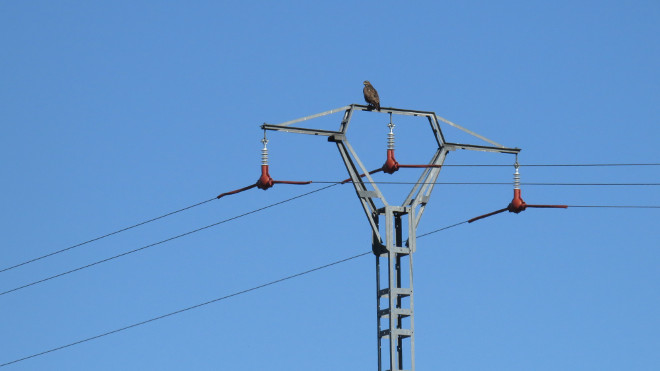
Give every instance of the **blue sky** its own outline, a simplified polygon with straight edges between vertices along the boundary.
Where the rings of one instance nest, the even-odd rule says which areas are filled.
[[[21,1],[0,3],[0,112],[2,268],[76,244],[253,183],[259,177],[261,124],[281,122],[362,101],[362,80],[369,79],[379,91],[383,106],[431,111],[507,146],[522,148],[521,164],[604,163],[659,163],[660,113],[660,4],[653,1],[614,1],[393,2],[146,2]],[[657,209],[567,209],[508,213],[420,238],[415,256],[416,363],[419,370],[648,370],[660,368],[660,257]],[[338,186],[151,248],[0,297],[0,364],[81,340],[368,251],[372,234],[351,185]],[[366,256],[333,267],[102,338],[13,364],[6,369],[130,370],[165,369],[376,370],[374,257]],[[267,191],[255,190],[225,198],[31,264],[0,273],[1,292],[217,222],[322,187],[312,186],[277,186]],[[271,174],[275,179],[332,181],[347,177],[335,146],[321,138],[273,132],[269,136]],[[510,186],[438,185],[417,232],[426,233],[505,206],[512,199]],[[658,187],[574,187],[526,186],[522,191],[526,202],[583,205],[660,205]],[[595,183],[659,183],[657,167],[522,168],[522,182]],[[364,112],[354,118],[350,140],[368,167],[376,168],[384,162],[388,116]],[[396,120],[397,158],[401,163],[425,163],[434,151],[433,141],[410,120]],[[447,168],[437,180],[447,182],[510,182],[513,168]],[[513,164],[511,155],[452,151],[445,164]],[[445,124],[442,131],[449,141],[482,144]],[[378,180],[415,181],[416,170],[403,170],[393,175],[378,175]],[[392,201],[406,196],[409,185],[382,186]],[[317,125],[337,128],[342,117],[335,115],[319,120]]]

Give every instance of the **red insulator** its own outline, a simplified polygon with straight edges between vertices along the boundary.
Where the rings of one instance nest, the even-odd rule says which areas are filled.
[[[269,174],[269,165],[261,165],[261,175],[256,184],[257,188],[264,190],[266,190],[274,185],[274,181],[270,175]]]
[[[513,199],[507,208],[509,212],[519,213],[527,208],[527,204],[525,202],[521,197],[521,190],[519,189],[514,189],[514,195]]]
[[[281,184],[285,184],[304,185],[312,183],[311,181],[302,182],[298,181],[280,181],[274,180],[269,174],[268,165],[261,165],[261,175],[255,184],[242,188],[232,191],[220,194],[217,198],[221,198],[225,196],[234,194],[242,192],[250,189],[256,187],[263,190],[266,190],[270,188],[275,184],[279,183]]]
[[[515,213],[519,213],[525,210],[529,207],[532,208],[567,208],[567,205],[536,205],[528,204],[521,198],[521,189],[514,189],[514,197],[510,204],[505,208],[486,214],[468,220],[468,224],[469,223],[503,212],[507,211]]]
[[[395,172],[399,170],[399,164],[396,160],[394,156],[394,149],[388,149],[387,152],[387,159],[382,168],[382,171],[389,174],[393,174]]]

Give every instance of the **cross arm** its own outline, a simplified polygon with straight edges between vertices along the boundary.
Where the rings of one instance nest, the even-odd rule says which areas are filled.
[[[327,137],[338,135],[343,135],[343,133],[336,131],[325,130],[304,128],[287,126],[266,124],[261,125],[261,127],[264,130],[280,131],[294,133],[298,133],[305,134],[314,135],[329,136]]]
[[[518,148],[498,147],[492,146],[474,145],[470,144],[452,143],[446,142],[445,147],[449,150],[455,150],[460,149],[480,151],[501,153],[518,154],[522,149]]]

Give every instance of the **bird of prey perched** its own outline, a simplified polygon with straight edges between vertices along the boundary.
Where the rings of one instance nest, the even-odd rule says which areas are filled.
[[[366,101],[371,109],[376,108],[374,109],[380,110],[380,102],[378,93],[374,87],[372,86],[370,82],[365,80],[363,83],[364,87],[363,92],[365,101]]]

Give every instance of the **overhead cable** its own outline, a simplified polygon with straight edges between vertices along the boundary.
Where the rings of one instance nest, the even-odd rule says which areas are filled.
[[[520,167],[606,167],[629,166],[660,166],[660,163],[590,163],[584,163],[580,164],[519,164]],[[444,164],[443,167],[509,167],[513,165],[501,164]]]
[[[175,214],[187,210],[207,203],[216,199],[215,196],[214,198],[203,201],[183,208],[172,212],[167,213],[162,215],[118,230],[92,239],[46,254],[2,269],[1,268],[0,273],[14,269],[57,254],[88,244],[119,233],[144,225],[149,223]]]
[[[302,272],[288,276],[240,291],[185,308],[120,328],[64,345],[7,362],[0,364],[0,368],[6,366],[57,351],[120,332],[188,311],[237,296],[298,277],[317,271],[355,259],[372,253],[372,251],[368,251],[363,253],[346,258],[330,263]],[[467,223],[467,220],[416,236],[421,238],[431,234],[446,230]],[[612,207],[637,208],[641,206],[614,206],[572,205],[571,207]],[[331,186],[328,186],[308,193],[306,194],[317,192]],[[304,194],[295,197],[290,200],[304,196]],[[660,206],[649,206],[653,208],[660,208]],[[288,202],[286,200],[279,203]],[[274,206],[274,204],[266,207]]]
[[[253,287],[188,307],[133,324],[117,329],[61,346],[37,353],[15,360],[0,364],[0,368],[6,366],[63,349],[113,334],[136,327],[191,310],[224,300],[279,283],[298,277],[352,260],[372,253],[369,251],[354,256],[343,259],[295,274],[291,275]]]
[[[451,225],[432,231],[422,234],[416,236],[417,239],[422,238],[428,235],[442,231],[455,227],[462,224],[468,223],[468,220],[467,220]]]
[[[200,231],[240,218],[278,205],[283,204],[308,195],[327,189],[338,184],[333,184],[328,186],[322,187],[312,191],[305,193],[247,212],[197,229],[172,237],[138,248],[101,260],[64,272],[36,281],[2,292],[0,292],[0,296],[7,294],[54,279],[60,277],[103,263],[144,250],[148,248],[162,244]]]
[[[660,183],[568,183],[546,182],[521,182],[520,185],[535,186],[660,186]],[[445,185],[508,185],[510,186],[514,184],[513,182],[414,182],[392,181],[376,181],[372,182],[366,181],[364,183],[400,185],[418,185],[422,184]],[[347,183],[332,181],[312,181],[313,183],[324,184],[335,184],[339,183],[342,184],[351,183],[351,181],[345,182]]]
[[[207,203],[217,199],[214,198],[203,201],[159,216],[118,230],[53,252],[7,267],[0,269],[0,273],[14,269],[73,249],[129,230],[152,222],[175,214]],[[660,163],[584,163],[580,164],[521,164],[518,166],[537,167],[598,167],[651,166],[660,166]],[[564,184],[552,183],[527,183],[523,185],[570,185],[575,186],[582,185],[623,186],[627,185],[632,186],[652,186],[659,185],[654,183],[642,184],[635,183],[631,184],[580,184],[570,183]],[[438,182],[432,184],[463,185],[509,185],[512,183],[474,182]],[[512,165],[496,164],[444,164],[443,167],[509,167]],[[391,182],[374,182],[378,184],[421,184],[419,183]],[[316,181],[313,183],[339,183],[328,181]]]
[[[617,208],[638,209],[655,209],[660,208],[660,206],[640,205],[567,205],[568,207],[577,208]]]
[[[321,266],[288,276],[240,291],[191,306],[172,312],[139,322],[120,328],[64,345],[7,362],[0,364],[0,367],[3,367],[43,355],[70,347],[136,327],[178,314],[195,309],[224,300],[279,283],[298,277],[333,266],[353,260],[366,255],[372,254],[372,250],[363,253],[332,262]],[[462,224],[467,223],[467,221],[463,221],[419,236],[417,238],[423,237],[430,234],[455,227]],[[301,195],[296,197],[303,197]],[[321,189],[315,190],[320,191]]]

